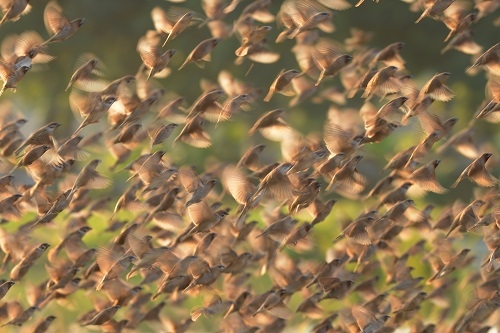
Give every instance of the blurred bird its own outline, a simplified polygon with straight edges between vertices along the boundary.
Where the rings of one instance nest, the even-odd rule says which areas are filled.
[[[483,153],[480,157],[475,160],[468,166],[464,170],[457,179],[451,186],[451,188],[455,188],[463,179],[468,178],[480,186],[487,187],[491,187],[495,185],[498,181],[486,168],[486,163],[492,155],[491,153]]]
[[[7,293],[10,289],[15,283],[14,281],[6,281],[1,284],[0,285],[0,300],[4,298]]]
[[[80,18],[70,21],[64,14],[62,8],[58,5],[56,1],[50,1],[46,6],[44,12],[44,20],[45,26],[48,32],[52,34],[50,38],[43,43],[45,45],[54,42],[61,42],[69,38],[74,35],[85,22],[85,18]]]
[[[21,327],[25,322],[31,318],[36,310],[40,310],[36,306],[32,306],[16,315],[13,319],[6,323],[1,326],[2,327],[9,325],[17,326]]]
[[[8,21],[16,21],[23,15],[27,14],[31,10],[31,6],[29,3],[30,0],[6,0],[8,1],[3,1],[0,5],[1,10],[4,15],[0,21],[0,25]]]
[[[390,317],[386,315],[383,315],[377,318],[374,314],[367,309],[361,306],[357,305],[352,308],[352,314],[361,332],[366,333],[374,333],[380,331],[384,327],[386,322]]]
[[[300,72],[294,69],[285,71],[284,68],[278,75],[270,86],[268,94],[265,96],[264,101],[269,102],[275,92],[287,96],[292,94],[291,88],[289,85],[293,78],[300,74]]]
[[[33,331],[33,333],[42,333],[46,332],[49,328],[51,324],[56,318],[55,316],[51,315],[48,316],[37,324]]]
[[[159,37],[156,33],[152,31],[148,31],[146,35],[140,38],[137,45],[137,50],[142,60],[144,65],[150,70],[147,76],[147,80],[164,70],[170,61],[172,57],[176,51],[173,49],[162,52],[162,51],[159,45]]]
[[[441,160],[434,160],[416,170],[410,175],[408,179],[416,185],[425,190],[440,194],[447,192],[447,191],[438,181],[435,174],[435,168],[440,164]]]
[[[202,60],[206,61],[210,61],[211,57],[210,53],[218,44],[221,40],[218,38],[209,38],[199,43],[191,52],[187,57],[183,64],[179,67],[179,71],[180,70],[189,63],[194,62],[198,66],[202,68],[205,66],[201,62]]]
[[[112,318],[121,307],[120,305],[113,305],[115,306],[108,307],[99,312],[93,317],[89,320],[81,324],[81,326],[97,325],[99,326],[104,324],[110,320],[112,319]]]
[[[490,72],[494,75],[500,76],[500,43],[497,43],[486,51],[475,60],[475,62],[465,71],[468,71],[476,67],[483,66]]]
[[[421,15],[415,22],[415,23],[419,23],[424,17],[429,16],[433,18],[437,18],[456,0],[433,0],[426,3],[424,3],[425,9]]]
[[[428,283],[430,283],[436,279],[442,278],[443,277],[449,274],[455,270],[455,269],[459,268],[464,264],[465,260],[465,258],[470,251],[470,249],[462,249],[459,253],[452,258],[451,257],[450,261],[434,274],[428,281]]]

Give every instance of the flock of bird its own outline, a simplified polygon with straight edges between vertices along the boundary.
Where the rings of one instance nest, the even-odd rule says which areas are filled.
[[[69,105],[81,121],[73,134],[64,139],[59,128],[72,125],[50,122],[27,134],[23,128],[31,117],[24,118],[12,104],[0,113],[0,218],[0,246],[3,256],[0,290],[0,324],[40,332],[101,330],[105,332],[153,331],[162,332],[208,331],[237,332],[391,332],[404,327],[413,332],[486,332],[498,322],[500,270],[494,268],[500,257],[500,198],[498,174],[498,142],[478,142],[475,135],[478,124],[500,120],[500,43],[483,48],[473,40],[474,23],[499,9],[500,1],[408,0],[404,0],[419,17],[415,23],[435,19],[450,28],[443,51],[472,55],[468,72],[487,76],[487,98],[461,131],[455,129],[458,118],[436,114],[433,106],[451,101],[456,96],[447,83],[452,73],[440,71],[420,87],[405,65],[402,42],[370,48],[371,33],[354,29],[345,41],[335,40],[333,17],[352,7],[372,5],[341,0],[284,0],[274,13],[271,0],[239,1],[201,0],[202,13],[161,2],[151,11],[152,25],[137,42],[140,68],[123,68],[123,77],[108,82],[98,57],[85,53],[67,85]],[[21,81],[28,80],[30,69],[58,59],[50,54],[52,44],[78,38],[79,30],[93,23],[81,18],[68,18],[61,6],[52,0],[44,8],[44,22],[51,37],[45,40],[38,32],[28,31],[2,40],[0,68],[2,101],[6,101]],[[234,51],[235,63],[279,64],[281,54],[272,50],[277,43],[290,44],[298,66],[269,75],[269,87],[256,87],[245,77],[237,77],[222,67],[216,82],[202,82],[203,94],[189,103],[168,77],[189,66],[210,67],[211,52],[226,40],[235,38],[242,44]],[[288,110],[317,98],[330,104],[323,127],[304,134],[288,122]],[[228,123],[242,123],[248,130],[239,143],[248,150],[236,161],[219,160],[222,147],[211,147],[214,133],[224,133]],[[405,128],[421,134],[413,136],[411,145],[392,154],[378,174],[362,172],[372,162],[366,152],[395,138]],[[167,47],[189,29],[208,29],[213,37],[198,42],[178,69],[169,66],[177,51]],[[176,161],[169,151],[173,145],[210,149],[211,158],[196,166]],[[1,0],[2,24],[13,24],[30,10],[29,0]],[[445,186],[435,173],[441,162],[435,156],[452,156],[457,166],[467,162],[451,186]],[[97,157],[114,158],[113,179]],[[261,111],[269,101],[289,102],[277,110]],[[363,101],[358,109],[343,107],[346,99]],[[271,25],[275,22],[279,33],[275,41],[270,39]],[[48,235],[60,234],[59,242],[41,242]],[[357,212],[347,220],[332,211]],[[269,146],[279,146],[280,154],[265,154]],[[433,214],[434,200],[442,205],[439,217]],[[77,321],[68,323],[65,313],[74,313]],[[166,87],[179,95],[175,98],[166,97]],[[320,250],[324,241],[331,243],[323,254]],[[117,179],[128,173],[125,184]]]

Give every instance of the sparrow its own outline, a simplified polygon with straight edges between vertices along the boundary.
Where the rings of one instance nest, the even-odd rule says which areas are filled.
[[[183,64],[179,67],[179,71],[180,70],[193,61],[198,67],[203,68],[204,64],[200,62],[203,60],[210,61],[211,57],[210,54],[214,48],[218,45],[221,39],[217,38],[210,38],[205,40],[204,40],[197,45],[191,52],[187,57]]]
[[[1,327],[3,327],[9,325],[17,326],[21,327],[25,322],[31,318],[36,310],[39,310],[39,308],[35,306],[32,306],[21,312],[14,318],[8,322],[0,326]]]
[[[421,15],[415,22],[415,23],[419,23],[424,17],[429,16],[433,18],[439,17],[455,0],[433,0],[429,2],[424,4],[426,8],[425,9]]]
[[[491,187],[498,183],[498,179],[493,176],[486,168],[486,163],[492,155],[491,153],[484,153],[475,160],[468,166],[464,169],[457,179],[451,186],[451,188],[455,188],[463,179],[468,178],[478,185],[484,187]]]
[[[4,298],[7,293],[10,289],[15,283],[14,281],[6,281],[1,284],[0,285],[0,300]]]
[[[50,315],[38,323],[33,331],[33,333],[42,333],[47,332],[47,331],[51,324],[56,318],[55,316],[51,315]]]
[[[96,261],[102,274],[102,277],[96,286],[96,290],[101,290],[106,281],[112,280],[118,277],[129,265],[132,261],[136,260],[136,257],[132,255],[121,254],[117,251],[110,247],[103,247],[98,249]]]
[[[267,112],[263,115],[257,120],[249,131],[247,135],[252,136],[258,129],[265,138],[274,141],[281,141],[286,134],[289,133],[290,129],[289,125],[283,120],[282,116],[285,111],[282,109],[278,109]]]
[[[17,87],[17,83],[22,79],[31,67],[31,66],[22,65],[18,68],[14,65],[10,63],[4,61],[0,61],[0,78],[3,82],[3,85],[0,90],[0,97],[6,89],[11,89],[15,91]]]
[[[0,25],[8,21],[16,21],[23,15],[29,12],[31,8],[31,6],[29,3],[30,0],[9,0],[1,3],[0,7],[2,11],[3,15],[2,19],[0,21]]]
[[[294,94],[292,89],[290,86],[290,82],[292,82],[293,78],[300,74],[300,70],[292,69],[286,71],[282,69],[269,88],[269,91],[264,99],[264,102],[269,102],[275,93],[278,93],[286,96],[290,96]]]
[[[438,181],[435,174],[435,168],[440,164],[441,160],[434,160],[430,162],[414,171],[408,178],[409,181],[425,190],[440,194],[446,193],[447,191]]]
[[[449,77],[450,77],[451,73],[447,72],[443,72],[434,75],[423,87],[420,91],[417,100],[421,100],[425,97],[430,97],[434,100],[437,100],[445,102],[449,101],[455,96],[449,87],[445,84]]]
[[[98,63],[98,59],[92,58],[84,63],[76,69],[72,75],[68,84],[65,90],[66,91],[73,85],[83,90],[88,91],[98,91],[102,90],[102,88],[95,79],[92,74],[96,73],[97,71],[96,67]]]
[[[70,196],[74,195],[75,192],[83,188],[98,189],[107,187],[110,183],[109,179],[101,175],[96,169],[96,168],[101,161],[96,159],[90,162],[81,170],[76,179],[69,195]]]
[[[445,237],[446,239],[450,235],[452,231],[459,227],[460,227],[459,231],[466,231],[472,227],[472,226],[476,225],[479,219],[478,216],[478,210],[485,204],[487,203],[482,200],[479,199],[475,200],[467,206],[459,213],[453,218],[450,228]]]
[[[393,66],[397,67],[401,69],[404,68],[405,62],[403,58],[401,57],[400,52],[406,43],[403,42],[397,42],[390,44],[381,50],[377,52],[370,64],[371,68],[375,66],[378,62],[383,62],[387,66]]]
[[[460,34],[470,28],[470,27],[475,21],[478,17],[478,13],[479,12],[475,11],[468,13],[465,10],[459,9],[452,11],[449,15],[446,11],[442,20],[450,31],[443,42],[446,42],[454,35]]]
[[[112,318],[121,307],[120,305],[115,305],[106,308],[99,312],[93,317],[89,320],[81,324],[81,326],[97,325],[99,326],[104,324],[112,319]]]
[[[67,18],[63,12],[62,8],[58,5],[56,1],[50,1],[46,6],[44,12],[44,20],[45,26],[48,32],[53,35],[46,41],[42,44],[45,45],[54,42],[61,42],[69,38],[74,35],[85,22],[84,18],[75,19],[71,21]]]
[[[113,103],[117,102],[117,98],[114,96],[107,96],[99,100],[85,117],[82,122],[72,135],[72,138],[76,137],[81,130],[85,127],[92,124],[98,123],[101,118],[107,113]]]
[[[449,274],[455,270],[455,269],[459,268],[465,263],[465,259],[467,255],[470,251],[470,249],[462,249],[460,252],[450,259],[450,261],[434,274],[428,281],[428,283],[430,283],[435,280],[443,277]]]
[[[173,132],[179,125],[175,123],[170,123],[168,124],[159,126],[156,130],[152,132],[147,132],[150,136],[150,154],[153,148],[153,147],[164,142],[164,141],[170,137]]]
[[[137,50],[142,60],[144,65],[150,70],[147,76],[147,80],[164,70],[170,61],[172,57],[176,52],[176,49],[171,49],[164,52],[163,53],[159,45],[159,40],[160,36],[153,31],[149,31],[146,35],[140,38],[137,45]]]
[[[383,315],[376,318],[375,314],[370,311],[364,307],[360,306],[361,305],[357,305],[352,308],[352,314],[361,332],[366,333],[374,333],[380,331],[384,327],[386,322],[390,317],[386,315]]]
[[[478,57],[475,61],[466,71],[468,71],[472,69],[480,66],[485,68],[494,75],[500,76],[500,43],[497,43],[482,54]]]
[[[162,46],[163,48],[169,40],[172,40],[183,32],[187,28],[195,24],[199,19],[195,17],[195,13],[188,11],[183,13],[175,8],[172,8],[169,13],[167,13],[159,7],[155,7],[151,12],[151,16],[154,24],[157,31],[167,34],[167,37]],[[169,19],[169,16],[175,18],[175,20]]]
[[[338,51],[336,45],[330,41],[326,39],[321,39],[315,47],[315,52],[313,56],[313,59],[316,65],[320,69],[320,74],[315,84],[316,87],[320,84],[324,77],[332,77],[336,75],[352,61],[353,57],[348,54],[343,54]]]

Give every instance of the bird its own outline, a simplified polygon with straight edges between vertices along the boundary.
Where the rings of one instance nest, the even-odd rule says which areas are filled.
[[[425,190],[440,194],[446,193],[448,191],[439,183],[435,174],[435,168],[440,164],[441,160],[434,160],[430,162],[414,171],[409,177],[408,180],[412,182],[413,184],[418,186]]]
[[[222,40],[218,38],[209,38],[201,42],[192,50],[178,70],[180,70],[190,63],[193,62],[198,66],[202,68],[205,67],[201,60],[210,61],[211,57],[210,55],[212,51],[219,43]]]
[[[159,36],[153,31],[149,31],[146,35],[140,38],[137,45],[137,50],[142,60],[144,65],[150,70],[147,76],[147,80],[166,69],[166,67],[169,63],[172,57],[176,53],[176,49],[171,49],[163,52],[159,46]]]
[[[8,21],[16,21],[23,15],[30,11],[31,7],[29,0],[10,0],[4,2],[0,5],[3,15],[0,21],[0,25]]]
[[[267,94],[264,98],[264,102],[269,102],[275,93],[278,93],[286,96],[290,96],[294,93],[290,86],[290,82],[294,79],[293,78],[300,74],[300,71],[293,69],[286,70],[282,69],[269,88],[269,92]]]
[[[69,38],[75,34],[85,22],[85,18],[80,18],[70,21],[65,15],[62,9],[56,1],[49,1],[46,6],[44,12],[44,21],[47,31],[53,35],[42,44],[44,45],[55,42],[61,42]]]
[[[438,17],[449,7],[456,1],[454,0],[434,0],[427,3],[425,5],[425,9],[421,15],[415,22],[415,23],[419,23],[424,17],[428,16],[433,17],[433,18]]]
[[[492,153],[484,153],[476,159],[464,169],[455,182],[451,186],[451,188],[456,188],[463,179],[468,178],[480,186],[486,187],[490,187],[495,185],[498,181],[486,168],[486,163],[492,155]]]
[[[466,71],[469,71],[474,68],[479,67],[485,67],[488,71],[497,76],[500,76],[500,42],[491,47],[477,58],[475,61]]]
[[[81,326],[97,325],[98,326],[102,325],[111,320],[112,318],[121,307],[120,305],[115,305],[108,307],[99,312],[93,317],[89,320],[81,324]]]
[[[14,281],[6,281],[1,284],[0,285],[0,300],[4,298],[7,293],[10,289],[15,283]]]

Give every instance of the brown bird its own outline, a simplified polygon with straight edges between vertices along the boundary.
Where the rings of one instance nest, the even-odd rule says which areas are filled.
[[[201,20],[195,17],[195,13],[177,8],[171,8],[169,12],[167,13],[159,7],[154,7],[151,13],[151,15],[156,31],[164,33],[168,35],[162,46],[163,48],[169,40],[172,40],[183,32],[187,28],[195,24]]]
[[[220,110],[218,114],[216,125],[217,126],[219,122],[228,120],[241,109],[243,110],[248,109],[248,104],[250,96],[247,94],[240,94],[226,101]]]
[[[8,1],[3,1],[0,5],[1,10],[4,15],[0,21],[0,25],[8,21],[16,21],[23,15],[29,12],[31,8],[31,6],[29,3],[30,0],[6,0]]]
[[[82,324],[81,326],[97,325],[99,326],[104,324],[112,319],[112,318],[121,307],[120,305],[113,305],[115,306],[108,307],[97,313],[94,317],[87,321]]]
[[[254,24],[252,18],[248,16],[243,16],[236,22],[236,26],[233,28],[241,37],[241,46],[235,51],[235,55],[239,57],[244,57],[248,55],[257,47],[263,43],[266,37],[272,28],[269,26],[263,26],[259,27]]]
[[[197,115],[206,113],[213,114],[219,114],[220,110],[222,107],[218,101],[220,97],[224,94],[224,90],[218,88],[214,88],[203,93],[193,104],[190,108],[187,117],[190,118]]]
[[[400,91],[403,85],[399,79],[395,75],[398,68],[394,66],[388,66],[381,69],[375,73],[368,83],[364,93],[361,97],[367,99],[376,94],[379,95],[384,96],[388,94],[401,92]]]
[[[52,135],[53,133],[60,125],[59,123],[52,122],[31,133],[27,139],[23,141],[20,145],[14,152],[18,156],[22,150],[26,147],[30,145],[39,146],[44,145],[48,145],[54,148],[54,139]]]
[[[180,70],[189,63],[193,62],[202,69],[205,65],[200,61],[210,61],[211,57],[210,53],[211,53],[213,49],[217,46],[221,39],[217,38],[209,38],[199,43],[191,52],[187,57],[183,64],[179,67],[179,71]]]
[[[3,282],[0,286],[0,300],[4,298],[7,293],[10,289],[15,283],[14,281],[5,281],[7,282]]]
[[[336,75],[346,66],[351,62],[353,58],[351,55],[345,54],[340,53],[337,45],[326,39],[323,39],[319,41],[315,47],[315,52],[313,56],[313,60],[321,72],[315,84],[316,87],[320,84],[324,77],[332,77]]]
[[[80,189],[84,188],[97,189],[104,188],[108,186],[110,182],[107,178],[101,175],[96,169],[96,168],[101,161],[96,159],[88,163],[81,171],[78,175],[74,183],[69,196],[71,196]]]
[[[173,49],[162,52],[162,51],[159,45],[160,41],[159,42],[160,36],[156,32],[152,31],[148,31],[148,33],[140,38],[137,45],[137,50],[142,60],[144,65],[150,70],[147,76],[147,81],[151,77],[164,70],[170,61],[172,57],[176,51]]]
[[[96,261],[99,267],[99,270],[103,273],[102,277],[96,286],[96,290],[101,290],[105,282],[117,278],[129,265],[132,261],[136,260],[136,256],[122,254],[110,247],[103,247],[98,250],[97,255]]]
[[[467,166],[457,179],[450,187],[455,188],[463,179],[468,178],[478,185],[484,187],[491,187],[498,183],[498,179],[493,176],[486,168],[486,163],[492,155],[491,153],[483,153],[480,157],[475,160],[469,165]]]
[[[287,37],[291,39],[295,38],[300,33],[317,28],[327,33],[331,33],[334,31],[334,27],[331,21],[332,13],[328,11],[326,11],[324,7],[318,6],[316,2],[309,1],[297,2],[290,1],[283,4],[281,11],[284,12],[287,10],[287,4],[293,4],[294,8],[290,8],[288,15],[292,22],[295,29],[289,33]]]
[[[179,125],[175,123],[170,123],[166,125],[162,125],[155,130],[154,132],[148,133],[150,136],[151,141],[150,142],[150,153],[154,146],[162,143],[171,136],[171,135],[176,127],[177,128]]]
[[[212,140],[209,134],[202,128],[205,123],[205,119],[203,115],[196,115],[188,121],[177,137],[172,141],[175,143],[180,140],[194,147],[201,148],[209,148],[212,144]]]
[[[73,85],[82,90],[91,92],[100,91],[104,88],[103,82],[98,80],[93,74],[97,74],[98,72],[96,67],[97,65],[97,59],[93,58],[84,63],[79,67],[75,71],[71,77],[64,91],[66,91]],[[84,58],[88,56],[92,57],[92,55],[84,55]]]
[[[475,200],[467,206],[459,213],[453,218],[450,228],[445,237],[446,239],[450,235],[453,230],[460,227],[459,231],[466,231],[475,225],[476,225],[479,219],[478,216],[478,210],[486,203],[482,200],[478,199],[479,200]]]
[[[192,282],[183,290],[183,294],[195,287],[208,287],[216,281],[219,277],[226,267],[220,264],[212,267],[209,267],[207,262],[201,270],[199,270],[203,272],[199,276],[193,277]]]
[[[56,1],[50,1],[45,8],[44,13],[44,20],[45,26],[48,32],[52,34],[52,35],[48,40],[43,43],[45,45],[54,42],[61,42],[69,38],[74,35],[85,22],[85,18],[80,18],[70,21],[64,14],[62,8],[58,5]]]
[[[363,245],[367,245],[372,244],[368,231],[366,230],[369,226],[376,218],[373,217],[374,213],[370,213],[366,216],[362,216],[353,221],[346,227],[344,229],[335,239],[334,242],[340,239],[345,236],[354,239],[358,243]]]
[[[300,74],[300,70],[292,69],[286,71],[282,69],[269,88],[269,91],[264,99],[264,102],[269,102],[275,93],[278,93],[287,96],[292,96],[294,93],[290,86],[290,82],[292,82],[293,78]]]
[[[116,102],[117,98],[114,96],[107,96],[102,99],[100,99],[85,117],[82,122],[72,135],[74,137],[85,127],[91,124],[98,123],[101,118],[105,115],[110,108],[112,104]]]
[[[340,188],[348,193],[352,193],[356,194],[361,192],[365,189],[367,181],[366,179],[356,168],[359,162],[364,156],[358,155],[345,162],[333,176],[330,182],[326,188],[327,192],[334,184],[336,187],[340,186]]]
[[[420,91],[419,96],[416,100],[420,100],[427,96],[431,97],[433,100],[437,100],[445,102],[451,100],[454,96],[453,92],[445,84],[449,77],[450,77],[451,73],[447,72],[442,72],[444,73],[439,73],[434,75],[424,86]]]
[[[0,78],[3,82],[3,86],[0,90],[0,97],[6,89],[12,89],[15,91],[17,87],[17,83],[21,80],[31,67],[23,65],[18,68],[13,64],[4,61],[0,61]]]
[[[424,4],[426,8],[425,9],[421,15],[415,22],[415,23],[419,23],[424,17],[429,16],[433,18],[437,18],[456,0],[433,0],[426,3]]]
[[[63,248],[67,248],[70,249],[74,248],[78,248],[76,256],[74,253],[72,259],[76,259],[84,252],[85,246],[81,239],[89,232],[93,229],[88,226],[83,226],[65,236],[61,242],[55,247],[51,248],[47,256],[50,262],[56,262],[56,257]],[[72,250],[68,250],[68,254],[71,254]]]
[[[282,109],[277,109],[268,112],[263,115],[257,120],[249,131],[248,135],[253,135],[258,129],[264,137],[270,140],[275,141],[280,141],[289,133],[290,129],[289,125],[281,117],[285,111]]]
[[[481,55],[477,58],[473,65],[468,68],[467,71],[476,67],[483,66],[491,73],[496,76],[500,76],[500,43],[497,43],[486,51]]]
[[[260,144],[255,146],[248,149],[239,160],[236,166],[237,168],[245,167],[252,171],[258,171],[261,166],[259,162],[259,159],[260,155],[265,148],[266,146],[262,144]]]
[[[373,313],[364,307],[357,305],[352,308],[352,314],[358,326],[362,333],[374,333],[380,331],[384,327],[386,322],[389,318],[389,316],[385,315],[378,317]]]
[[[38,323],[33,331],[33,333],[42,333],[47,332],[48,329],[51,324],[56,318],[56,317],[51,315],[49,316],[48,316],[44,319]]]
[[[278,290],[274,290],[269,293],[260,306],[252,315],[253,318],[258,314],[262,312],[268,312],[279,318],[287,319],[291,318],[292,314],[293,314],[291,310],[283,304],[283,299],[287,294],[287,289],[280,289]]]
[[[295,226],[283,239],[279,247],[278,246],[278,251],[281,251],[285,246],[289,245],[296,246],[298,243],[306,240],[313,227],[310,223],[303,223]]]
[[[470,26],[474,23],[478,16],[478,12],[474,11],[468,14],[465,10],[460,9],[456,9],[449,14],[445,11],[445,15],[442,20],[445,24],[450,30],[449,34],[445,38],[444,42],[446,42],[454,35],[459,34],[465,31],[470,28]]]
[[[440,164],[440,160],[434,160],[416,170],[409,176],[408,180],[412,182],[416,185],[427,191],[429,191],[440,194],[447,192],[447,191],[438,181],[435,174],[435,168]]]
[[[22,260],[17,264],[12,269],[10,273],[10,278],[15,281],[21,280],[32,266],[41,256],[50,245],[46,243],[43,243],[33,248],[23,255]]]
[[[405,62],[403,58],[401,57],[400,52],[406,43],[401,42],[398,42],[390,44],[381,50],[377,52],[372,61],[370,67],[374,67],[378,62],[383,62],[387,66],[394,66],[400,68],[404,68]]]
[[[476,118],[477,119],[485,117],[486,119],[491,118],[494,120],[498,117],[499,112],[498,111],[500,103],[500,80],[490,78],[487,83],[487,88],[488,92],[487,94],[491,99],[477,115]]]
[[[428,281],[428,283],[430,283],[436,279],[442,278],[443,277],[449,274],[455,270],[455,269],[459,268],[465,263],[465,259],[467,255],[470,251],[470,249],[462,249],[459,253],[450,259],[450,261],[434,274]]]
[[[31,318],[36,310],[39,310],[39,308],[35,306],[32,306],[21,312],[14,318],[1,326],[0,327],[3,327],[7,325],[19,326],[19,327],[23,325],[27,320]]]
[[[8,173],[11,174],[18,168],[22,166],[26,167],[30,165],[40,158],[50,149],[51,149],[51,146],[47,145],[40,145],[42,146],[37,146],[31,149],[23,155],[22,159],[18,160],[20,161],[13,167],[13,169]]]

